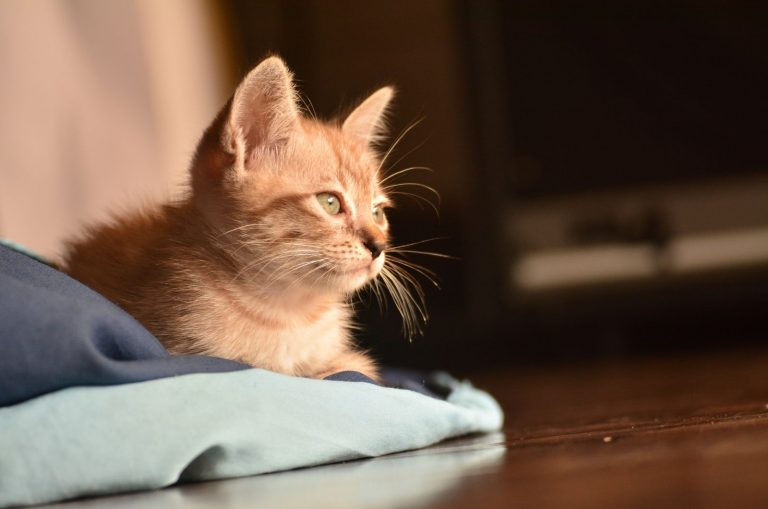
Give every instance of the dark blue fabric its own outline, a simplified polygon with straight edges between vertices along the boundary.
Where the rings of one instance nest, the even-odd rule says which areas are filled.
[[[203,356],[170,356],[158,340],[128,314],[95,292],[64,274],[19,252],[0,245],[0,406],[11,405],[42,394],[75,385],[109,385],[141,381],[198,372],[223,372],[244,369],[248,366],[233,361]]]
[[[389,387],[410,390],[416,392],[438,399],[445,399],[451,391],[450,387],[445,386],[441,384],[439,378],[433,373],[402,368],[385,367],[381,371],[381,378],[384,384]]]
[[[386,367],[381,370],[381,379],[384,385],[391,388],[405,389],[423,394],[438,399],[445,399],[450,392],[450,388],[441,385],[431,374],[416,370],[412,370],[401,368],[394,368]],[[376,381],[361,373],[354,371],[342,371],[326,377],[327,380],[354,382],[364,382],[379,385]]]
[[[383,385],[391,388],[404,389],[416,392],[438,399],[445,399],[450,392],[450,388],[442,385],[435,378],[433,374],[420,371],[400,368],[392,368],[386,367],[381,369],[380,377]],[[359,372],[353,371],[343,371],[331,375],[325,378],[327,380],[370,383],[376,385],[381,385],[369,377]]]
[[[369,377],[359,372],[355,371],[344,371],[335,373],[326,377],[326,380],[369,383],[379,385],[378,383]]]

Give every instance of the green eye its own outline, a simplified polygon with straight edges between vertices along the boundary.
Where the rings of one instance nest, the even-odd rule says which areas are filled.
[[[336,215],[340,213],[341,209],[341,205],[339,197],[335,194],[325,192],[327,193],[320,193],[316,195],[317,200],[326,212],[331,215]]]
[[[378,224],[382,224],[384,219],[384,213],[383,209],[381,205],[376,205],[372,210],[372,214],[374,221]]]

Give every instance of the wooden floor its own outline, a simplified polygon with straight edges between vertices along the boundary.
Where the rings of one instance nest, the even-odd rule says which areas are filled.
[[[711,507],[768,508],[768,352],[689,358],[494,373],[475,377],[476,384],[491,391],[499,399],[508,415],[504,433],[464,438],[426,449],[374,459],[249,478],[183,486],[150,493],[87,500],[56,506],[63,508],[301,508],[488,508],[499,507],[606,508]]]

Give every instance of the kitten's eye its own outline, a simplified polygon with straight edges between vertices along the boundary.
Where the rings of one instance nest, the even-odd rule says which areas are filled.
[[[336,215],[340,213],[341,209],[341,205],[339,197],[332,193],[326,193],[320,193],[316,195],[317,200],[326,212],[331,215]]]
[[[372,214],[374,221],[378,224],[382,224],[384,220],[384,211],[381,205],[376,205],[372,210]]]

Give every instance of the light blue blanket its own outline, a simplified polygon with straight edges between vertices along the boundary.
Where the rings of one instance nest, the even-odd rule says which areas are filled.
[[[367,383],[341,382],[290,377],[258,369],[228,373],[195,374],[131,384],[102,387],[76,387],[55,392],[0,410],[0,507],[41,503],[82,496],[159,488],[179,482],[244,476],[380,455],[429,445],[447,438],[474,432],[494,431],[502,426],[503,413],[493,398],[465,382],[461,383],[443,374],[439,381],[451,390],[446,402],[406,390],[385,388]]]

